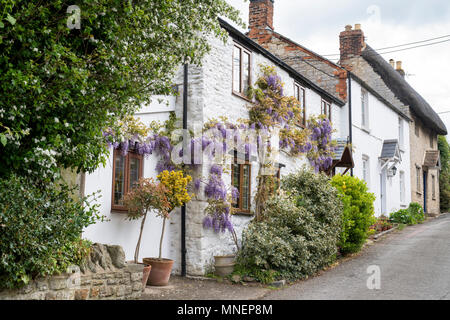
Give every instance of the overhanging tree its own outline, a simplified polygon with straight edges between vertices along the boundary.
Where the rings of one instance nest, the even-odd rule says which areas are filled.
[[[59,167],[70,167],[89,172],[105,161],[107,148],[102,137],[102,129],[112,125],[116,119],[135,112],[142,104],[149,103],[153,95],[172,93],[173,77],[182,63],[199,64],[209,49],[207,38],[211,34],[226,40],[227,33],[220,27],[217,17],[222,16],[242,25],[239,12],[222,0],[157,0],[142,1],[104,0],[88,0],[76,1],[80,15],[80,29],[76,23],[76,10],[67,12],[69,3],[63,1],[13,0],[0,0],[0,177],[14,172],[28,175],[36,173],[42,178],[49,176]]]

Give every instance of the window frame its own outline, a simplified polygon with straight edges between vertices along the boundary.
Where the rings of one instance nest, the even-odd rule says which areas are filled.
[[[128,208],[123,205],[119,205],[115,204],[115,191],[114,193],[116,178],[115,180],[116,168],[116,156],[124,157],[125,159],[124,168],[125,166],[124,175],[124,188],[123,195],[127,194],[130,190],[129,184],[130,174],[130,158],[135,158],[140,160],[140,164],[138,172],[138,180],[143,177],[144,157],[133,151],[129,151],[126,156],[123,156],[120,149],[114,149],[113,154],[113,160],[112,183],[111,206],[111,211],[122,212],[127,212]]]
[[[432,184],[432,200],[436,200],[436,176],[432,174],[431,176],[432,180],[431,178]]]
[[[362,166],[363,172],[363,179],[366,183],[368,188],[370,189],[370,168],[370,157],[366,155],[363,155],[362,158],[363,168]],[[364,164],[366,164],[366,168],[364,168]]]
[[[326,115],[331,123],[332,120],[332,114],[331,103],[326,100],[322,98],[321,101],[321,114]],[[326,110],[327,108],[328,110]],[[326,112],[328,111],[328,113]]]
[[[434,149],[434,138],[432,133],[430,133],[429,141],[430,145],[430,148],[433,149]]]
[[[399,174],[399,181],[400,187],[399,185],[400,191],[400,203],[403,204],[406,202],[406,182],[405,177],[406,179],[405,171],[400,171]]]
[[[244,77],[243,58],[245,52],[249,55],[249,59],[248,82],[248,86],[251,86],[252,80],[252,51],[249,50],[235,41],[233,45],[232,60],[232,93],[247,100],[249,100],[244,89]],[[237,92],[234,87],[235,79],[234,80],[235,72],[235,62],[234,64],[235,56],[235,50],[237,47],[240,51],[239,64],[239,89]]]
[[[369,95],[368,91],[363,88],[361,88],[361,127],[367,130],[369,129],[369,118],[370,120],[369,113]]]
[[[420,128],[419,124],[417,120],[414,121],[415,129],[415,133],[416,137],[420,137]]]
[[[251,176],[252,178],[251,172],[252,166],[250,162],[246,161],[243,163],[239,163],[235,155],[231,168],[231,183],[232,187],[235,187],[234,182],[234,165],[239,165],[239,187],[238,189],[239,193],[239,197],[237,207],[233,206],[237,203],[232,203],[232,207],[236,212],[238,214],[251,215]],[[243,200],[242,193],[244,182],[244,166],[248,166],[249,170],[248,179],[248,190],[249,208],[244,210],[243,205]]]
[[[422,193],[421,190],[421,175],[422,171],[420,166],[416,165],[416,192],[420,194]]]
[[[302,117],[301,122],[297,123],[300,127],[305,128],[306,126],[306,88],[298,83],[294,81],[294,97],[300,102],[302,110]],[[302,97],[302,101],[300,101],[300,95],[301,91],[303,93]]]
[[[400,150],[404,150],[405,144],[404,126],[404,122],[402,118],[400,116],[398,119],[399,141],[399,146]]]

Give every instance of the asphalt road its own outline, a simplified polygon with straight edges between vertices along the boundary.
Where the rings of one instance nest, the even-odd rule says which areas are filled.
[[[343,263],[323,273],[319,276],[294,284],[287,288],[266,294],[263,299],[304,300],[320,300],[324,299],[333,300],[374,300],[381,299],[416,300],[450,300],[450,214],[447,214],[426,223],[406,228],[401,231],[396,231],[387,235],[377,243],[365,249],[361,255]]]

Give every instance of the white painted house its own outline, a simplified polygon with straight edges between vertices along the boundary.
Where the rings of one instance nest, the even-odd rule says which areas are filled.
[[[321,88],[225,22],[220,21],[223,28],[227,30],[230,36],[226,44],[215,38],[210,39],[211,51],[204,59],[202,66],[188,66],[187,122],[190,129],[199,129],[210,119],[225,115],[231,122],[235,122],[240,118],[248,118],[248,99],[243,97],[241,88],[253,82],[258,76],[260,64],[275,66],[278,74],[284,83],[285,94],[295,96],[305,104],[306,116],[317,115],[323,112],[330,116],[336,130],[334,138],[342,137],[341,128],[346,121],[346,115],[340,110],[345,103]],[[101,212],[109,221],[89,226],[83,236],[95,242],[120,244],[124,249],[127,259],[132,259],[140,228],[140,221],[127,221],[125,212],[118,205],[121,196],[127,191],[127,187],[121,188],[116,187],[136,180],[141,175],[145,177],[156,177],[157,173],[155,169],[157,158],[153,155],[147,158],[142,158],[129,154],[126,158],[112,150],[106,167],[100,168],[85,177],[85,195],[100,190],[102,196],[100,200]],[[186,207],[186,226],[184,239],[181,236],[181,219],[179,209],[172,212],[170,222],[167,227],[162,256],[175,260],[173,271],[177,273],[182,270],[181,244],[184,240],[186,245],[186,273],[192,275],[203,275],[207,271],[215,255],[233,253],[234,246],[230,233],[216,234],[210,230],[205,230],[202,225],[206,204],[205,199],[199,198],[188,203]],[[168,105],[157,103],[155,99],[151,106],[144,106],[136,115],[147,125],[153,120],[167,121],[170,111],[174,111],[179,119],[183,116],[183,83],[184,71],[181,67],[175,80],[180,92],[179,97],[164,97]],[[140,253],[140,258],[157,256],[162,220],[150,215],[147,219],[143,235]],[[238,177],[249,187],[248,195],[251,200],[256,190],[258,169],[258,159],[250,159],[249,164],[240,164],[243,174]],[[249,206],[242,208],[243,214],[233,215],[232,220],[239,238],[242,230],[253,217],[254,203],[250,201]],[[278,162],[283,165],[280,171],[280,176],[295,171],[308,161],[303,158],[292,158],[282,152]],[[207,165],[200,169],[205,176],[208,170]],[[231,187],[231,174],[225,177]]]

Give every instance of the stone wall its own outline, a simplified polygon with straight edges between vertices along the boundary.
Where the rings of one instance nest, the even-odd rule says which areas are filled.
[[[110,300],[139,299],[143,290],[142,283],[143,266],[138,264],[130,264],[125,262],[125,255],[121,246],[114,246],[98,244],[93,244],[90,256],[82,266],[70,266],[66,273],[49,277],[35,279],[23,288],[0,291],[0,300]]]

